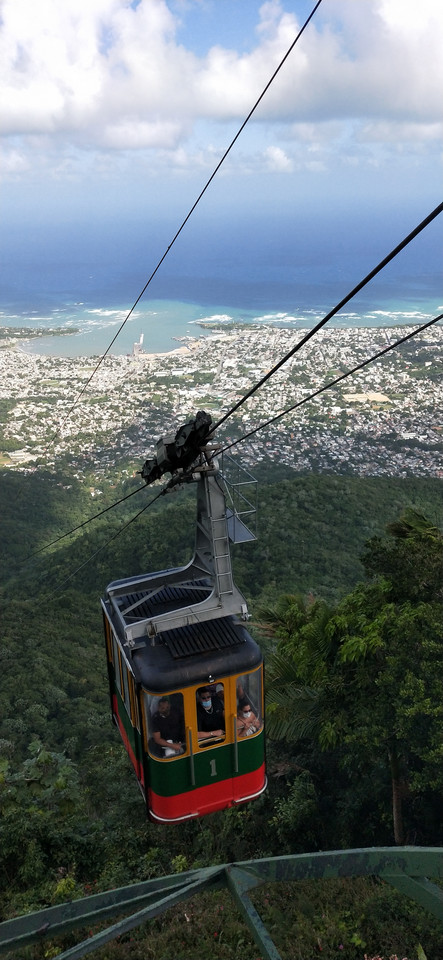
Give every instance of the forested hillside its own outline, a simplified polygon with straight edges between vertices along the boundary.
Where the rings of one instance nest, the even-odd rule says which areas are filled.
[[[287,591],[311,592],[327,601],[338,599],[365,575],[359,559],[367,539],[384,531],[387,523],[401,515],[407,507],[414,507],[439,525],[443,516],[441,480],[414,478],[399,480],[390,477],[366,478],[329,475],[300,475],[278,467],[258,471],[258,543],[233,547],[233,560],[238,582],[250,601],[264,594],[274,596]],[[132,498],[23,565],[24,559],[142,485],[139,475],[121,485],[106,483],[98,491],[90,479],[83,484],[63,474],[28,473],[0,472],[0,497],[7,506],[3,520],[2,545],[2,575],[14,593],[19,582],[40,596],[43,588],[52,590],[120,530],[158,491],[158,487],[144,488]],[[195,506],[193,489],[169,493],[120,534],[95,559],[80,570],[68,585],[76,591],[101,594],[106,583],[113,579],[180,563],[188,558],[193,548]]]
[[[282,470],[260,478],[259,542],[232,549],[236,581],[251,602],[253,632],[262,641],[268,661],[269,709],[269,789],[263,798],[244,808],[171,828],[148,824],[130,765],[110,720],[99,597],[110,580],[187,561],[193,546],[194,493],[192,489],[162,499],[124,530],[125,525],[157,491],[145,490],[66,539],[57,538],[140,485],[138,476],[123,487],[106,485],[99,491],[60,475],[7,472],[0,474],[0,497],[8,506],[3,526],[2,625],[0,692],[0,863],[2,914],[8,916],[100,889],[210,863],[318,849],[403,843],[440,845],[443,738],[440,688],[443,677],[441,480],[299,476]],[[324,957],[335,958],[340,942],[351,960],[382,951],[409,957],[419,941],[429,957],[443,955],[443,935],[436,922],[383,886],[362,883],[336,885],[335,893],[305,884],[288,911],[286,894],[276,889],[260,900],[261,912],[284,956],[291,956],[289,931],[296,924],[304,957],[315,956],[320,938]],[[233,957],[254,949],[236,915],[225,900],[208,899],[194,903],[187,919],[159,920],[136,938],[98,953],[99,958],[194,958],[196,943],[220,957]],[[23,561],[51,540],[51,548]],[[393,928],[392,915],[403,917]]]

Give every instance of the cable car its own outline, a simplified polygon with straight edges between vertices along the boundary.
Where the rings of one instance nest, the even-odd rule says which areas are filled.
[[[196,482],[197,496],[195,554],[187,566],[150,573],[110,583],[102,600],[112,715],[136,773],[150,819],[157,822],[181,822],[257,798],[266,788],[263,713],[263,664],[260,650],[246,628],[248,614],[246,601],[233,582],[229,543],[255,539],[233,503],[227,509],[225,484],[209,441],[212,418],[202,411],[194,419],[179,429],[174,438],[158,440],[156,458],[145,462],[141,475],[149,484],[167,472],[172,473],[168,488],[185,483]]]

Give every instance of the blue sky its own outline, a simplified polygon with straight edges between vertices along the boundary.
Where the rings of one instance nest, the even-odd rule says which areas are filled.
[[[99,221],[118,233],[135,223],[158,235],[158,248],[169,241],[314,5],[306,0],[124,0],[3,0],[0,28],[0,68],[3,92],[0,107],[3,240],[12,226],[25,246],[59,223],[69,239],[71,226]],[[293,224],[318,223],[319,238],[326,222],[338,229],[370,230],[375,210],[386,215],[386,233],[398,239],[441,200],[443,45],[443,3],[434,0],[324,0],[200,205],[192,224],[205,246],[221,217],[234,226],[252,220],[275,226],[290,215]]]

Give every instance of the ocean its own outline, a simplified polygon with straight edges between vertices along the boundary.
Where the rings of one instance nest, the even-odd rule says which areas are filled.
[[[321,231],[304,228],[280,217],[264,229],[259,224],[219,225],[208,241],[208,230],[192,228],[168,256],[124,326],[110,352],[117,355],[130,354],[141,337],[146,353],[164,353],[179,347],[182,338],[208,335],[205,323],[263,323],[298,329],[311,327],[337,304],[382,258],[404,235],[400,225],[380,237],[380,220],[355,233],[342,224],[339,236],[326,223]],[[141,224],[122,234],[104,223],[88,230],[85,224],[47,228],[36,225],[26,238],[22,231],[10,232],[0,248],[4,268],[0,284],[0,327],[63,328],[67,336],[43,336],[22,343],[26,351],[55,356],[102,356],[127,315],[167,245],[167,228],[163,225],[161,242],[153,227],[147,237]],[[341,327],[419,325],[442,311],[441,266],[435,226],[431,226],[334,318],[329,325]]]
[[[307,310],[298,315],[277,311],[261,314],[251,311],[214,306],[209,311],[198,305],[177,301],[152,301],[133,313],[110,350],[113,355],[126,355],[133,352],[134,344],[141,342],[145,353],[163,353],[171,351],[182,345],[183,338],[207,336],[211,331],[209,324],[255,323],[276,325],[280,328],[309,329],[325,314]],[[40,336],[36,339],[22,340],[21,347],[26,352],[59,357],[98,356],[104,353],[126,316],[124,308],[87,308],[81,303],[58,308],[47,314],[39,315],[38,311],[26,311],[21,314],[0,313],[0,327],[60,328],[77,331],[65,336]],[[396,309],[353,312],[344,311],[328,323],[331,327],[388,327],[410,324],[418,326],[437,314],[425,309],[413,310],[411,304],[396,305]]]

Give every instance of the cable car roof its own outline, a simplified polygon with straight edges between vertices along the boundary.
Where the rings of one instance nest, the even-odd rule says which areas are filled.
[[[154,647],[146,639],[146,645],[138,647],[131,652],[131,660],[136,678],[145,687],[155,694],[189,685],[211,682],[225,676],[245,673],[260,665],[262,656],[259,648],[243,624],[231,616],[207,622],[198,622],[164,632]]]
[[[202,622],[188,625],[164,633],[161,637],[162,642],[167,646],[173,659],[177,659],[213,651],[224,650],[245,643],[245,635],[246,631],[242,630],[241,625],[232,618],[227,617],[217,621]]]

